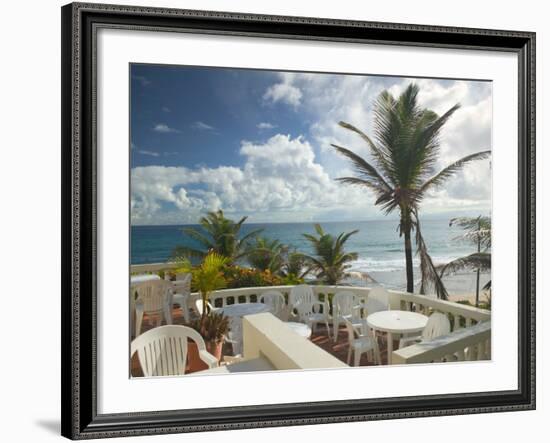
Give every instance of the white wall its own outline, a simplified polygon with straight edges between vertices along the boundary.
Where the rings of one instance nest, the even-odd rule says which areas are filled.
[[[60,112],[59,107],[60,67],[60,0],[17,1],[2,4],[0,90],[1,136],[0,187],[1,205],[0,254],[2,283],[0,287],[0,370],[2,422],[0,432],[4,441],[59,441],[59,418],[60,328],[59,324],[60,274],[60,180]],[[549,236],[542,233],[543,219],[548,220],[548,203],[543,206],[544,194],[548,195],[549,178],[543,179],[541,171],[550,166],[548,155],[542,152],[550,99],[543,75],[550,53],[550,35],[546,29],[550,16],[542,7],[544,2],[534,0],[487,2],[464,0],[460,2],[390,0],[385,2],[267,0],[263,1],[241,0],[133,1],[128,4],[149,5],[290,15],[311,15],[327,17],[536,31],[538,35],[538,185],[538,318],[543,318],[548,306],[542,295],[549,290],[548,280],[544,281],[543,249],[550,250]],[[549,386],[542,378],[545,361],[541,344],[549,340],[549,326],[538,323],[538,411],[512,413],[269,429],[154,437],[143,437],[137,441],[212,442],[222,438],[225,442],[290,441],[334,441],[344,438],[363,439],[367,441],[393,441],[399,438],[412,442],[463,442],[467,440],[518,441],[537,428],[543,431],[543,415],[548,413]]]

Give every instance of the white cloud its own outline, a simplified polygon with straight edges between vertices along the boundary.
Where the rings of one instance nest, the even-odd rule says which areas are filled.
[[[160,156],[159,155],[159,153],[157,152],[145,150],[137,150],[138,153],[144,155],[156,157]]]
[[[222,166],[215,168],[196,168],[151,166],[132,168],[132,223],[184,223],[195,222],[204,211],[223,209],[229,214],[250,215],[250,221],[287,220],[301,221],[321,218],[336,211],[344,218],[363,218],[376,213],[372,206],[372,198],[362,189],[344,187],[334,181],[316,160],[312,146],[302,137],[292,138],[288,135],[277,134],[262,144],[243,141],[239,152],[245,159],[242,168]]]
[[[335,182],[333,178],[352,174],[350,164],[331,147],[331,142],[345,146],[371,160],[367,147],[359,136],[337,125],[340,120],[352,123],[372,136],[373,102],[384,88],[397,95],[410,83],[411,79],[399,78],[280,73],[280,81],[268,88],[263,97],[267,103],[283,102],[295,108],[299,106],[301,116],[310,123],[308,135],[294,138],[280,133],[263,142],[242,142],[239,151],[244,160],[241,167],[196,168],[152,166],[132,169],[132,219],[134,223],[194,223],[202,212],[221,208],[233,216],[249,215],[252,221],[354,220],[382,216],[369,191]],[[441,149],[438,169],[463,156],[481,150],[491,149],[492,104],[490,83],[421,79],[415,81],[420,85],[419,103],[441,114],[459,101],[462,105],[443,129],[441,136]],[[472,163],[450,180],[445,187],[433,191],[423,202],[422,210],[425,215],[453,211],[489,211],[491,198],[490,161]],[[273,129],[272,123],[260,122],[257,129]]]
[[[215,129],[214,127],[207,124],[201,121],[196,121],[198,122],[193,123],[193,128],[200,130],[211,130]]]
[[[164,133],[179,133],[180,131],[174,128],[169,127],[168,125],[163,123],[159,123],[154,126],[153,129],[155,132]]]
[[[442,114],[456,103],[461,103],[462,107],[456,112],[445,126],[441,134],[441,150],[437,168],[442,168],[457,159],[477,151],[491,149],[492,105],[490,82],[478,82],[446,80],[394,78],[359,76],[321,75],[302,73],[284,73],[284,83],[302,90],[301,108],[311,120],[310,134],[312,145],[316,148],[317,160],[333,178],[352,173],[349,163],[333,150],[332,143],[348,147],[368,160],[372,160],[366,145],[357,135],[340,127],[337,123],[342,120],[354,125],[373,137],[372,125],[373,121],[372,106],[379,94],[386,88],[395,96],[402,92],[412,80],[420,86],[419,104]],[[447,185],[423,203],[424,212],[439,212],[447,206],[450,211],[459,206],[466,208],[478,208],[481,200],[486,209],[490,208],[491,181],[490,162],[485,160],[468,165],[449,181]]]
[[[163,112],[170,113],[171,111],[171,109],[169,107],[165,106],[164,105],[161,109]]]
[[[295,108],[299,107],[302,97],[302,91],[297,87],[291,84],[284,79],[283,82],[277,83],[272,85],[268,87],[263,96],[264,102],[269,103],[273,103],[282,102],[287,104]]]

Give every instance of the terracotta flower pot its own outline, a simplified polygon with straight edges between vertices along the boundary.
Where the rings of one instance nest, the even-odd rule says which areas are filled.
[[[203,370],[208,369],[207,364],[201,360],[199,355],[198,350],[197,344],[193,341],[188,341],[187,360],[185,374],[190,373],[197,372]]]
[[[186,374],[196,372],[203,370],[208,369],[208,367],[206,363],[200,359],[197,344],[193,341],[188,341],[187,361],[186,366]],[[215,357],[220,362],[222,355],[223,340],[217,342],[213,341],[206,342],[206,347],[207,351]]]
[[[214,356],[217,360],[219,363],[222,357],[222,350],[224,341],[223,340],[217,341],[213,340],[208,342],[206,342],[206,347],[208,352]]]

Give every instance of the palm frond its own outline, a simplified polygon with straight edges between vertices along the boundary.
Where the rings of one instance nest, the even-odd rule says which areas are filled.
[[[200,243],[207,249],[212,248],[213,246],[211,240],[206,235],[201,232],[200,232],[195,228],[183,228],[182,231],[188,236]]]
[[[349,238],[349,237],[358,233],[359,231],[359,229],[357,229],[346,233],[342,233],[338,236],[337,240],[337,244],[339,245],[343,245]]]
[[[373,142],[369,136],[362,131],[356,127],[344,121],[340,121],[338,124],[342,127],[356,133],[366,142],[369,147],[371,152],[379,167],[384,170],[388,170],[390,160],[388,154],[382,150]]]
[[[415,220],[417,252],[420,259],[421,284],[420,289],[420,294],[425,294],[429,284],[434,287],[437,297],[444,300],[448,300],[448,294],[440,275],[429,254],[427,246],[422,235],[420,224],[417,211],[414,212]]]
[[[390,186],[378,171],[364,159],[350,150],[346,148],[333,144],[331,144],[338,152],[348,158],[352,163],[357,172],[367,178],[376,183],[383,189],[387,192],[391,192],[392,188]]]
[[[179,261],[183,258],[196,259],[201,259],[205,257],[208,252],[206,251],[196,249],[191,247],[181,246],[176,246],[173,250],[171,254],[171,261]]]
[[[262,232],[263,232],[263,228],[258,228],[248,233],[242,237],[240,238],[239,242],[244,245],[247,241],[254,237],[255,237]]]
[[[355,177],[341,177],[334,179],[337,181],[345,184],[365,186],[374,192],[377,198],[376,203],[377,204],[391,198],[393,193],[389,191],[384,187],[372,181]]]
[[[491,254],[486,252],[469,254],[471,255],[458,258],[440,267],[440,275],[442,276],[455,273],[459,271],[468,270],[474,270],[487,271],[491,269]]]
[[[460,170],[466,165],[471,162],[488,158],[491,154],[490,150],[485,151],[481,151],[464,157],[452,163],[442,170],[437,174],[429,179],[421,186],[420,191],[422,193],[426,192],[429,188],[440,186],[446,182],[449,178]]]

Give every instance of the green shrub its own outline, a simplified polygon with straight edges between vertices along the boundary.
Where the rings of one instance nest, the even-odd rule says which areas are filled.
[[[269,270],[263,271],[255,269],[244,268],[237,266],[229,266],[224,269],[224,274],[227,284],[227,288],[259,287],[266,286],[276,286],[284,284],[282,278],[273,274]]]

